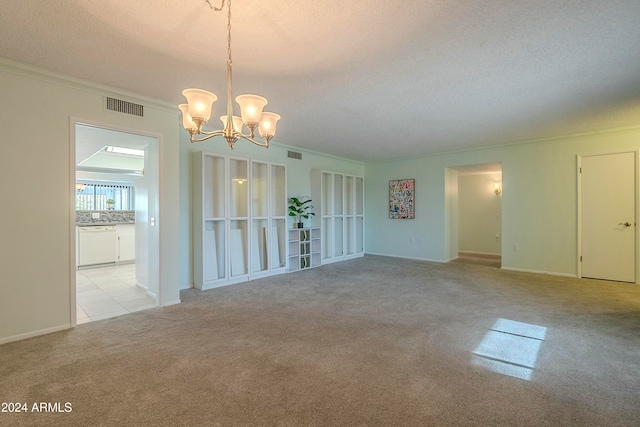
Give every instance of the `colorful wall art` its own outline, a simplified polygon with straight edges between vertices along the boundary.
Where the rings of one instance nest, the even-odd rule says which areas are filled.
[[[398,180],[393,180],[389,181],[389,218],[394,219],[414,219],[415,215],[415,179],[402,179]]]

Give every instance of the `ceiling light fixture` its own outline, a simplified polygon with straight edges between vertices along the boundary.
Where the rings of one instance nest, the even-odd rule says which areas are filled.
[[[224,130],[204,131],[201,127],[210,119],[212,104],[218,99],[215,94],[205,90],[191,88],[183,90],[183,94],[187,100],[187,104],[180,104],[179,107],[182,112],[183,126],[189,132],[191,142],[201,142],[217,136],[222,136],[226,139],[230,149],[233,149],[236,141],[242,138],[256,145],[268,148],[269,142],[275,135],[277,122],[281,118],[278,114],[270,112],[263,112],[263,108],[268,102],[265,98],[255,95],[246,94],[237,96],[235,101],[240,105],[241,117],[233,116],[232,93],[231,25],[231,0],[222,0],[220,8],[213,7],[209,0],[205,0],[214,11],[222,11],[226,2],[228,6],[228,23],[227,27],[228,35],[227,43],[228,47],[227,76],[227,113],[220,118],[224,126]],[[264,142],[260,142],[254,139],[254,133],[257,128]],[[241,133],[244,125],[249,129],[249,135]],[[197,139],[197,135],[206,135]]]

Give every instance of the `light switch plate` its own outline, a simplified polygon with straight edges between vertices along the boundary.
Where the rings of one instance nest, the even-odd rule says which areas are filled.
[[[91,214],[92,219],[100,219],[100,214],[99,212],[95,212]]]

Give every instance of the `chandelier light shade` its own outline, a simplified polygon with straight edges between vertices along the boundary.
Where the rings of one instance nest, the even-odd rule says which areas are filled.
[[[243,122],[241,117],[237,116],[233,116],[232,118],[233,122],[233,127],[235,132],[241,133],[243,125]],[[226,128],[227,124],[228,116],[221,116],[220,119],[223,123],[223,127]]]
[[[240,108],[240,116],[235,116],[233,112],[232,97],[232,69],[231,46],[231,0],[222,0],[221,6],[217,8],[211,5],[210,0],[205,0],[214,11],[222,11],[226,3],[228,7],[228,23],[227,27],[228,33],[227,43],[228,49],[227,72],[227,103],[226,114],[220,118],[224,126],[222,130],[208,131],[203,130],[203,125],[209,121],[213,104],[218,98],[215,94],[206,90],[191,88],[182,91],[188,103],[179,105],[182,115],[183,126],[189,134],[191,142],[201,142],[217,136],[222,136],[226,139],[230,149],[233,149],[236,141],[242,138],[256,145],[268,148],[269,142],[275,135],[277,121],[281,118],[278,114],[262,111],[269,101],[258,95],[245,94],[237,96],[235,100]],[[256,128],[264,142],[260,142],[254,139]],[[249,130],[248,134],[243,133],[244,126]]]
[[[188,104],[180,104],[179,107],[182,113],[183,127],[191,133],[191,131],[196,131],[197,127],[197,126],[193,121],[189,113],[188,106]]]
[[[208,91],[199,89],[186,89],[181,92],[187,100],[188,110],[191,117],[194,122],[202,121],[204,122],[208,121],[211,115],[212,105],[217,99],[216,95]]]
[[[265,112],[262,114],[262,118],[259,124],[259,132],[261,137],[266,140],[270,140],[274,136],[276,132],[277,123],[280,118],[279,114],[269,112]]]
[[[240,107],[242,120],[248,127],[251,133],[253,139],[255,127],[259,124],[262,117],[264,107],[268,102],[265,98],[255,95],[246,94],[244,95],[240,95],[236,97],[236,101]]]

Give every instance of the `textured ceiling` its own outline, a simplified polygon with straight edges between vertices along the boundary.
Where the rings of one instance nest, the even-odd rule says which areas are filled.
[[[525,140],[640,125],[640,3],[636,0],[524,0],[408,0],[402,1],[372,0],[321,2],[316,0],[275,1],[233,0],[232,39],[234,74],[234,95],[253,92],[270,100],[266,109],[282,115],[274,141],[362,161],[370,161],[501,144]],[[0,57],[143,94],[177,104],[183,102],[182,89],[195,86],[213,91],[220,98],[214,106],[215,117],[225,113],[226,13],[212,12],[203,0],[0,0]]]

